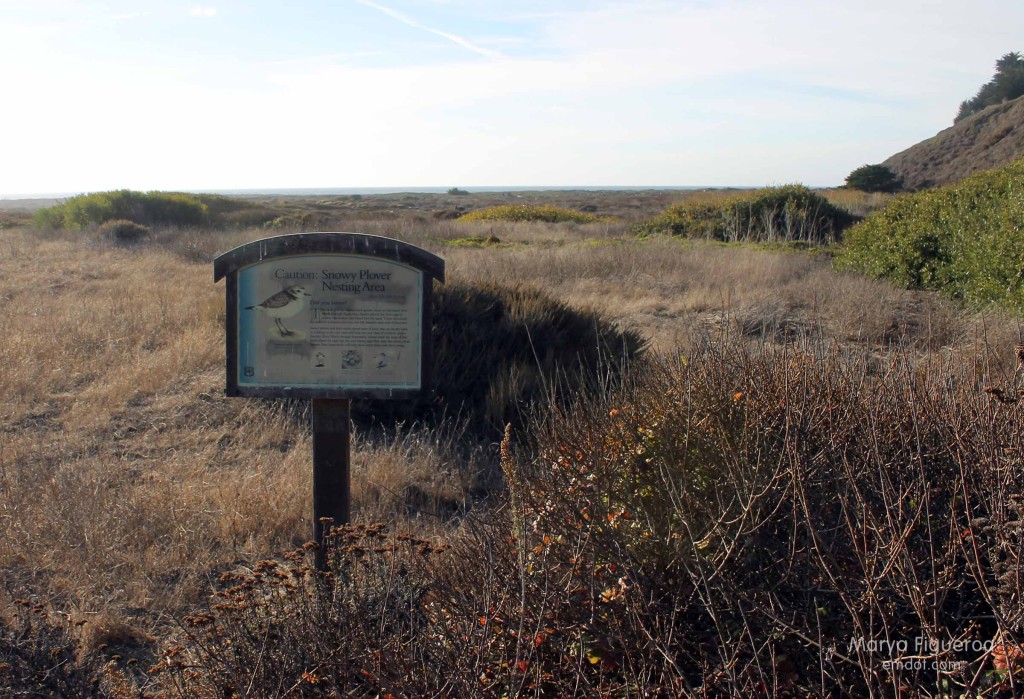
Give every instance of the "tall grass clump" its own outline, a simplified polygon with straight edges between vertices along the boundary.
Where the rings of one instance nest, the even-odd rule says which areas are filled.
[[[592,223],[609,221],[609,218],[597,215],[549,205],[503,205],[477,210],[462,215],[457,220],[466,222],[475,221],[505,222]]]
[[[869,192],[843,187],[831,189],[820,192],[827,200],[837,207],[846,210],[854,220],[860,220],[869,214],[886,206],[894,195],[886,192]]]
[[[855,270],[876,278],[884,278],[907,288],[941,291],[955,298],[971,303],[1001,302],[1019,308],[1024,300],[1024,272],[1021,263],[1024,245],[1024,158],[1005,167],[976,174],[954,185],[897,197],[887,206],[848,231],[835,262],[839,268]]]
[[[636,231],[640,233],[662,233],[692,238],[730,242],[795,242],[826,244],[835,241],[853,219],[848,212],[834,205],[822,195],[802,185],[795,184],[761,189],[748,193],[711,194],[706,196],[689,198],[668,208],[659,215],[637,226]]]
[[[540,439],[536,457],[513,454],[509,429],[502,445],[502,466],[508,487],[503,506],[471,517],[443,543],[364,525],[336,530],[327,574],[312,571],[305,552],[228,575],[211,609],[188,617],[178,638],[162,651],[160,683],[183,697],[214,697],[243,693],[262,696],[891,696],[987,696],[1019,688],[1024,670],[1024,581],[1018,537],[1024,529],[1024,434],[1017,393],[1002,385],[983,393],[977,381],[991,366],[916,365],[898,356],[880,373],[864,358],[807,338],[780,348],[706,337],[688,354],[636,373],[626,385],[531,426]]]
[[[206,204],[196,196],[182,193],[156,192],[141,192],[129,190],[118,190],[76,196],[54,206],[39,210],[35,213],[33,221],[37,227],[51,229],[82,229],[103,224],[113,220],[126,220],[142,225],[177,226],[181,227],[198,226],[208,222],[209,210]]]

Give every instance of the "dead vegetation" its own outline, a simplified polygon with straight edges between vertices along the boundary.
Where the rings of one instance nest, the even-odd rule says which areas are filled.
[[[262,228],[219,232],[154,229],[146,242],[124,248],[87,235],[17,229],[0,234],[0,528],[0,688],[9,691],[45,674],[56,696],[230,696],[321,696],[330,689],[365,696],[635,695],[641,686],[670,695],[780,695],[798,688],[824,695],[839,687],[938,689],[941,677],[884,672],[881,655],[835,660],[847,636],[912,639],[919,633],[982,639],[1005,633],[1004,667],[1019,653],[1016,590],[1017,405],[981,392],[986,385],[1015,397],[1017,322],[996,312],[971,316],[934,296],[832,271],[827,253],[631,238],[624,224],[460,223],[416,215],[340,220],[337,229],[400,237],[444,256],[452,282],[532,287],[573,308],[587,309],[649,339],[659,359],[624,386],[526,424],[536,450],[505,454],[505,491],[493,445],[466,446],[460,421],[356,437],[353,472],[355,523],[393,522],[392,534],[413,537],[371,547],[341,585],[311,608],[288,602],[308,585],[304,559],[280,557],[309,539],[311,460],[308,430],[292,411],[271,403],[223,398],[223,290],[211,282],[212,253],[267,234]],[[1014,673],[991,674],[993,654],[957,657],[982,679],[957,674],[955,682],[994,694]],[[375,609],[374,616],[348,619],[362,650],[310,631],[355,609]],[[239,585],[230,606],[211,612],[209,594]],[[709,460],[697,483],[688,445],[699,444]],[[607,488],[573,491],[569,479],[589,473]],[[465,236],[496,237],[497,243],[476,248],[451,244]],[[260,645],[252,630],[280,632],[279,645]],[[228,656],[203,654],[226,638],[238,649]],[[344,561],[366,543],[352,539],[336,554]],[[562,456],[578,471],[550,472]],[[953,597],[962,627],[946,621]],[[269,607],[240,606],[258,592]],[[46,674],[48,659],[60,656],[60,673]],[[202,672],[180,674],[176,658]],[[293,653],[301,638],[319,644]]]

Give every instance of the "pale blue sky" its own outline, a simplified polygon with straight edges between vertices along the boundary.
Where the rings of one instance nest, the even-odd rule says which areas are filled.
[[[232,0],[0,0],[0,65],[5,99],[0,114],[0,194],[136,189],[535,185],[753,185],[801,182],[816,186],[838,185],[852,168],[881,160],[950,125],[959,104],[989,78],[1000,54],[1023,49],[1024,4],[1016,0],[979,0],[975,3],[896,0],[816,2],[805,0],[592,0],[294,0],[286,2]]]

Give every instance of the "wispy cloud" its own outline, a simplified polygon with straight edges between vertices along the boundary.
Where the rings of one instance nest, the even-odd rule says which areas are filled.
[[[190,16],[197,17],[213,17],[218,13],[218,9],[214,7],[202,6],[196,6],[189,9]]]
[[[356,0],[360,3],[377,10],[411,27],[431,33],[444,38],[470,51],[492,58],[503,58],[501,53],[478,45],[461,36],[430,27],[423,24],[411,16],[394,9],[369,0]]]

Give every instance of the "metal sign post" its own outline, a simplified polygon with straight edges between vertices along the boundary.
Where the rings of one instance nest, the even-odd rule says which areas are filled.
[[[416,246],[388,238],[352,233],[325,232],[281,236],[254,241],[222,254],[214,260],[214,281],[226,278],[226,392],[229,396],[312,399],[314,536],[318,544],[317,567],[325,567],[324,537],[327,533],[324,519],[338,525],[350,522],[349,451],[350,399],[412,399],[429,390],[432,372],[431,303],[433,280],[444,281],[444,260]]]

